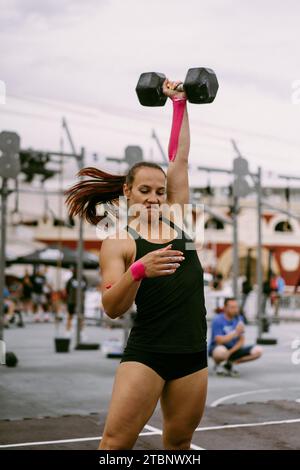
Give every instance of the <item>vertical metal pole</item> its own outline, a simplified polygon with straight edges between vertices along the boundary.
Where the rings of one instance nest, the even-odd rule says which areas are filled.
[[[154,129],[152,129],[152,133],[151,137],[155,140],[159,149],[165,163],[169,163],[169,161],[162,146],[158,137]]]
[[[236,299],[238,300],[238,286],[239,266],[238,243],[238,216],[239,202],[239,198],[235,195],[233,199],[234,200],[233,209],[233,268],[232,272],[233,276],[232,283],[233,294]]]
[[[6,242],[6,207],[8,191],[7,186],[7,178],[3,177],[2,179],[1,198],[1,237],[0,260],[0,340],[3,340],[4,330],[4,296],[3,294],[5,282],[5,272],[6,260],[5,256],[6,256],[5,250]]]
[[[262,264],[262,202],[261,179],[261,167],[259,167],[257,174],[257,184],[256,188],[257,194],[257,253],[256,268],[257,290],[257,311],[258,333],[258,340],[262,337],[262,296],[263,279]]]
[[[63,156],[64,150],[64,144],[63,137],[61,137],[60,142],[60,151],[61,153],[59,163],[59,170],[58,177],[59,189],[60,193],[58,197],[58,219],[63,221],[63,204],[64,204],[62,196],[63,192],[63,170],[64,160]],[[60,298],[54,305],[54,315],[55,331],[57,336],[59,336],[60,322],[60,313],[61,303]],[[56,287],[58,291],[62,288],[62,259],[60,256],[57,261],[56,268]],[[62,226],[60,223],[58,226],[58,243],[57,243],[59,251],[62,253],[62,249],[63,245],[62,240]]]
[[[76,340],[76,344],[75,348],[79,347],[81,340],[81,327],[83,324],[84,313],[83,312],[83,298],[82,281],[83,259],[83,255],[84,241],[83,243],[84,231],[83,220],[80,216],[79,221],[79,229],[77,247],[77,280],[76,303],[76,315],[77,321]],[[76,154],[75,146],[66,120],[67,119],[63,118],[62,125],[66,132],[73,153]],[[84,148],[81,148],[81,152],[77,159],[78,169],[81,170],[84,166],[85,152]]]
[[[83,254],[83,248],[84,242],[83,243],[84,232],[83,219],[81,216],[79,219],[79,231],[77,247],[77,281],[76,304],[77,326],[76,344],[76,348],[78,347],[81,341],[81,327],[83,324],[84,313],[83,312],[83,291],[82,286]],[[78,164],[79,170],[83,168],[84,164],[85,154],[84,148],[81,148],[81,153],[78,159]]]
[[[75,146],[69,129],[66,119],[63,116],[62,122],[62,126],[65,130],[71,147],[73,153],[76,154]]]

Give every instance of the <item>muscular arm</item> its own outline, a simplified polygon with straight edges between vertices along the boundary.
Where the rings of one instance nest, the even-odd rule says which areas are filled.
[[[135,300],[136,294],[141,282],[133,280],[131,273],[129,269],[126,272],[125,263],[124,245],[117,240],[107,239],[102,242],[100,253],[100,264],[102,276],[102,285],[101,289],[102,293],[102,302],[105,312],[110,318],[115,319],[124,314],[131,306]],[[112,285],[108,290],[106,287],[107,285]]]
[[[178,145],[174,160],[169,162],[167,174],[167,199],[169,203],[188,204],[189,200],[188,164],[188,160],[190,145],[190,133],[187,107],[185,104],[185,108],[180,129],[178,141]],[[185,94],[182,92],[177,92],[174,90],[167,89],[165,83],[164,88],[164,92],[171,98],[185,98]],[[171,135],[173,130],[175,113],[174,112],[174,102],[173,105],[173,119]],[[177,82],[172,82],[171,87]],[[180,101],[179,103],[184,103],[184,101]]]
[[[189,192],[188,169],[188,159],[190,143],[190,137],[188,116],[187,109],[185,109],[181,129],[179,136],[178,147],[175,159],[174,161],[170,161],[167,172],[167,199],[169,203],[187,204],[189,203]]]
[[[187,107],[185,107],[181,128],[179,136],[177,153],[174,161],[169,163],[172,163],[174,168],[175,162],[180,163],[188,163],[188,159],[190,146],[190,134],[188,114]],[[172,168],[172,166],[169,167]]]

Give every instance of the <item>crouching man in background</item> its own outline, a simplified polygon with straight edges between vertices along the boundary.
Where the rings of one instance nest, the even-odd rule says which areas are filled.
[[[211,340],[209,347],[209,355],[215,360],[215,371],[218,375],[239,376],[239,372],[233,367],[233,364],[252,361],[261,357],[263,351],[261,347],[256,345],[245,345],[245,328],[242,316],[239,315],[239,307],[236,298],[226,298],[224,304],[224,312],[216,315],[212,322]]]

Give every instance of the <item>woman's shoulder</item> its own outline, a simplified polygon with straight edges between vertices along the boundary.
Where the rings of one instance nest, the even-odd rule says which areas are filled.
[[[105,238],[102,239],[101,249],[110,249],[114,250],[119,253],[121,252],[127,256],[133,249],[135,244],[133,239],[126,229],[127,228],[121,228],[113,233],[108,234]]]
[[[113,243],[120,245],[132,241],[132,237],[131,236],[126,229],[127,228],[119,228],[118,230],[114,232],[109,234],[105,237],[102,239],[102,243],[104,242],[112,244]]]
[[[108,257],[116,256],[124,259],[126,266],[131,263],[135,256],[135,251],[136,251],[134,239],[129,234],[126,229],[120,229],[116,233],[108,235],[106,238],[102,240],[101,251],[107,254]]]

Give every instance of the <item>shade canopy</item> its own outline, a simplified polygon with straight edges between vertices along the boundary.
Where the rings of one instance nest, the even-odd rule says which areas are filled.
[[[60,266],[65,268],[69,268],[77,264],[77,251],[64,246],[50,245],[45,248],[37,250],[24,256],[20,256],[12,259],[7,260],[7,265],[16,264],[25,264],[55,266]],[[84,269],[98,269],[99,266],[98,257],[95,255],[84,250],[83,255],[83,265]]]

